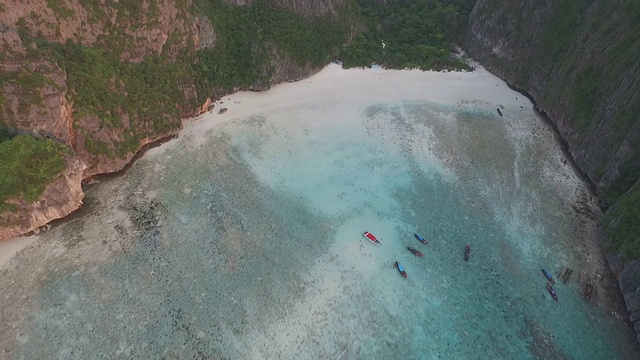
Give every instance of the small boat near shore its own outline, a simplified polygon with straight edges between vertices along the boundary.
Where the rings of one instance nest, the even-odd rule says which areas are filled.
[[[407,249],[412,253],[417,256],[422,257],[423,255],[424,254],[419,251],[411,247],[407,246]]]
[[[374,244],[380,246],[381,244],[381,243],[374,235],[367,231],[365,231],[363,235],[365,238]]]
[[[555,284],[555,281],[552,275],[549,273],[543,268],[541,268],[542,272],[549,282]]]
[[[397,261],[396,261],[394,265],[394,266],[400,273],[404,278],[407,278],[407,274],[403,266]]]
[[[464,255],[464,260],[467,261],[469,260],[470,256],[471,246],[468,242],[465,248]]]
[[[421,234],[416,233],[414,234],[416,238],[416,239],[425,244],[428,244],[428,241],[424,239],[425,238],[420,235]]]
[[[547,283],[547,289],[550,294],[555,301],[558,301],[557,295],[554,289],[552,288],[551,284]]]

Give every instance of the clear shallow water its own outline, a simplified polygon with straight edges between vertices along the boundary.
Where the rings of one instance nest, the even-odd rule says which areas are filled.
[[[585,230],[571,206],[574,200],[588,195],[565,164],[551,134],[529,108],[506,107],[502,118],[494,114],[496,105],[482,102],[462,102],[446,106],[423,101],[351,101],[337,96],[329,100],[279,108],[227,122],[208,132],[203,143],[194,136],[180,138],[178,146],[140,160],[127,174],[105,185],[140,226],[133,243],[123,253],[88,267],[69,266],[44,284],[23,327],[14,356],[26,359],[146,358],[277,359],[529,359],[624,359],[637,357],[634,341],[625,325],[602,307],[583,301],[577,282],[555,285],[560,301],[555,303],[547,294],[540,266],[554,272],[568,266],[579,272],[586,266],[581,255],[585,250],[576,237]],[[375,247],[361,236],[365,229],[382,239],[383,246]],[[409,272],[404,280],[392,266],[397,259]],[[472,243],[472,259],[465,264],[462,253],[467,242]],[[405,249],[408,244],[426,253],[419,259]],[[431,242],[425,246],[412,237],[416,230]]]

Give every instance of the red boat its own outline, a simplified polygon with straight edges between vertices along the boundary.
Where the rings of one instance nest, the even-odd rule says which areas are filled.
[[[363,235],[366,239],[370,241],[374,244],[377,245],[381,245],[381,243],[374,235],[367,231],[365,231]]]
[[[412,253],[417,256],[422,257],[423,255],[424,254],[419,251],[411,247],[408,247],[407,245],[407,249]]]

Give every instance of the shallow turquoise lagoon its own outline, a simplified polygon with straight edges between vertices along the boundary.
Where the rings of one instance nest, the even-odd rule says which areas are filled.
[[[627,326],[606,305],[606,293],[585,301],[577,277],[595,274],[592,262],[594,225],[576,213],[577,205],[595,209],[592,198],[565,160],[550,131],[527,104],[504,106],[501,118],[494,109],[499,105],[478,100],[438,104],[416,97],[407,100],[351,99],[345,95],[319,101],[303,101],[232,119],[205,132],[183,136],[175,145],[142,158],[123,176],[92,188],[88,196],[120,196],[138,231],[122,235],[131,237],[131,245],[120,253],[88,266],[69,265],[45,283],[32,303],[33,311],[22,327],[21,340],[14,353],[16,358],[77,359],[129,358],[156,359],[637,359],[637,346]],[[566,268],[574,270],[573,278],[554,285],[560,301],[550,299],[540,266],[555,274]],[[366,229],[383,241],[377,248],[362,237]],[[392,266],[398,260],[409,273],[406,280]],[[467,242],[472,246],[472,258],[466,263],[462,256]],[[416,257],[405,248],[411,246],[426,254],[423,258]],[[420,232],[430,243],[424,246],[412,236]],[[610,282],[610,274],[593,282]]]

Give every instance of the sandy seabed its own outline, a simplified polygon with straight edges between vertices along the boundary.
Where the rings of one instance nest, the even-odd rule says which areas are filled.
[[[473,72],[388,71],[381,69],[343,69],[334,63],[310,79],[276,86],[266,93],[240,92],[217,101],[214,111],[187,121],[178,138],[148,152],[127,173],[89,187],[85,207],[62,224],[19,245],[13,257],[4,244],[0,280],[5,296],[0,298],[0,357],[20,359],[154,358],[177,359],[338,359],[637,358],[639,351],[629,328],[621,319],[621,299],[595,240],[596,202],[566,161],[552,131],[534,111],[530,102],[480,66]],[[547,293],[541,265],[554,274],[569,267],[574,277],[554,285],[560,300],[555,303]],[[589,279],[594,295],[587,301],[577,279]],[[377,248],[361,236],[366,229],[383,240]],[[398,260],[410,275],[404,280],[392,266]],[[472,243],[472,259],[464,263],[464,244]],[[423,258],[414,257],[405,247],[411,246],[425,253]],[[414,231],[429,239],[429,246],[414,240]]]

